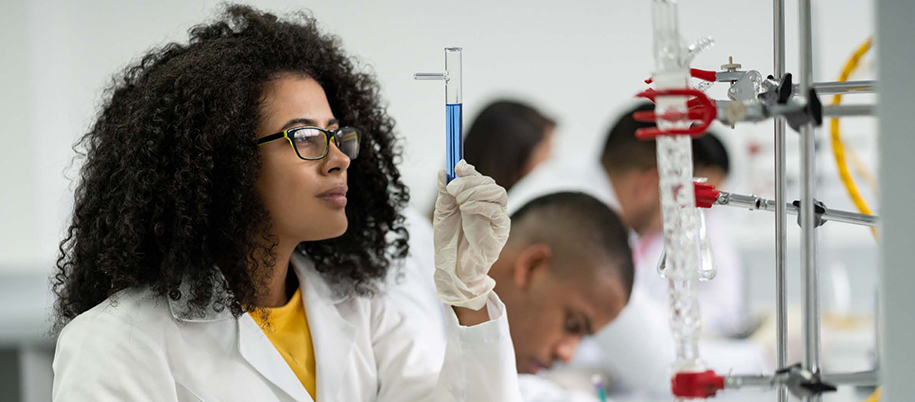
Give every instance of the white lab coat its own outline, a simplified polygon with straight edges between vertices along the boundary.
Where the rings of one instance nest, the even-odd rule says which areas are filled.
[[[236,319],[228,311],[210,312],[202,317],[189,317],[182,302],[157,297],[149,289],[128,289],[75,318],[60,334],[53,366],[55,373],[53,399],[58,401],[312,401],[311,397],[255,321],[247,313]],[[317,367],[317,400],[323,402],[392,401],[519,401],[514,357],[503,304],[493,293],[487,304],[491,321],[470,327],[460,326],[452,309],[444,309],[447,346],[443,361],[428,360],[421,348],[414,347],[425,334],[416,331],[384,297],[370,298],[339,296],[305,257],[296,252],[291,263],[298,277],[314,344]]]
[[[440,364],[444,359],[446,344],[445,314],[441,303],[436,302],[435,289],[433,278],[434,267],[428,263],[434,259],[433,233],[432,226],[424,216],[411,207],[404,211],[405,220],[404,225],[410,234],[410,255],[391,270],[385,288],[385,293],[392,306],[404,314],[406,323],[417,331],[427,335],[417,340],[416,349],[423,350],[427,357]],[[596,394],[566,389],[548,379],[532,375],[519,375],[518,379],[522,399],[526,402],[598,402]]]

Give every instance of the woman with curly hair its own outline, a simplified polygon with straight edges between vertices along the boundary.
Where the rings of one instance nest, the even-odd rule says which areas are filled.
[[[441,171],[435,221],[435,279],[438,297],[448,305],[448,347],[444,364],[430,363],[415,341],[419,334],[388,303],[377,287],[395,260],[408,254],[402,211],[409,198],[395,163],[399,155],[393,121],[385,112],[374,77],[359,71],[334,37],[320,32],[311,16],[298,15],[284,19],[243,6],[228,6],[216,21],[192,28],[187,44],[171,43],[153,50],[124,70],[112,87],[96,121],[78,144],[85,151],[71,224],[63,242],[54,280],[57,342],[53,399],[72,401],[142,400],[157,401],[235,400],[244,401],[318,401],[517,400],[514,360],[503,304],[493,293],[488,271],[508,237],[505,190],[464,163],[458,164],[459,177],[447,184]]]

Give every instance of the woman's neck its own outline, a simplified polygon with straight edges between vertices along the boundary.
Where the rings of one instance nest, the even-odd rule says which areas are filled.
[[[272,268],[273,272],[267,283],[267,291],[259,298],[258,307],[274,308],[284,306],[289,300],[293,291],[289,291],[291,286],[287,279],[289,274],[291,256],[297,246],[297,242],[285,241],[281,239],[274,250],[275,254],[275,264]]]

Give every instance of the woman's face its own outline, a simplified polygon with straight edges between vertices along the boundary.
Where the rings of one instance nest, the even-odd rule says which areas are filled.
[[[522,177],[533,171],[538,166],[549,158],[551,154],[552,143],[552,139],[554,131],[554,127],[548,127],[545,131],[542,139],[533,149],[530,155],[522,168]]]
[[[274,233],[279,237],[280,242],[298,242],[330,239],[341,235],[347,230],[347,219],[345,213],[347,185],[347,169],[351,160],[331,142],[326,157],[319,160],[303,160],[299,158],[286,138],[261,144],[262,164],[256,186],[261,198],[272,220]],[[314,126],[332,130],[339,127],[339,123],[335,120],[322,87],[313,79],[291,74],[284,74],[266,85],[261,110],[262,120],[256,134],[258,138],[300,126]]]

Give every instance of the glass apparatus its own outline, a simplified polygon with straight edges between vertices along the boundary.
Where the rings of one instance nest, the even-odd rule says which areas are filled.
[[[691,138],[686,135],[659,135],[656,139],[664,240],[666,252],[664,275],[669,281],[670,311],[670,325],[676,348],[676,360],[673,366],[674,373],[702,372],[706,369],[703,361],[699,358],[698,343],[701,328],[698,298],[698,288],[700,277],[700,217],[695,206]],[[688,47],[679,33],[676,0],[654,0],[652,4],[654,36],[653,50],[656,68],[651,76],[657,91],[685,89],[690,88],[690,75],[689,64],[695,54],[707,45],[701,44]],[[689,129],[690,123],[686,96],[657,96],[655,113],[657,126],[661,131]]]
[[[463,158],[462,125],[462,47],[449,47],[444,49],[445,57],[445,71],[441,73],[416,73],[413,77],[417,80],[443,80],[445,84],[446,131],[446,167],[447,183],[455,178],[454,166]]]

